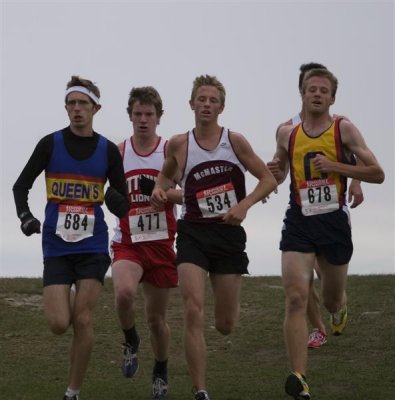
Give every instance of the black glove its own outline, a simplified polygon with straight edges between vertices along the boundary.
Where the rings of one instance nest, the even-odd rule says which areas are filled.
[[[21,229],[23,233],[27,236],[31,236],[34,233],[41,233],[41,228],[40,230],[41,225],[40,221],[34,217],[30,211],[27,211],[22,213],[19,217],[21,221]]]
[[[143,195],[151,196],[153,190],[155,185],[155,181],[146,177],[143,174],[140,179],[140,188]]]
[[[129,207],[128,200],[123,196],[115,189],[109,186],[105,194],[105,203],[110,212],[120,218],[124,217],[129,211]]]

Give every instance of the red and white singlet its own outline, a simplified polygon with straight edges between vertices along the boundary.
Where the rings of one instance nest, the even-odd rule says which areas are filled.
[[[134,148],[131,138],[125,141],[122,155],[125,174],[128,190],[128,194],[131,207],[128,215],[120,219],[116,219],[115,233],[112,241],[124,244],[158,241],[165,243],[173,244],[176,230],[176,206],[170,202],[160,210],[156,210],[151,207],[150,202],[150,196],[144,195],[141,191],[140,182],[143,175],[151,180],[155,181],[162,167],[166,154],[166,148],[167,142],[159,136],[157,145],[150,154],[144,155],[139,154]]]

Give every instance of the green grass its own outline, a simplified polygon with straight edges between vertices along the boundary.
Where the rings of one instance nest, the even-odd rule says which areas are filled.
[[[337,337],[330,336],[327,344],[321,349],[309,350],[309,365],[308,376],[313,400],[389,400],[395,398],[395,300],[395,275],[350,276],[348,282],[349,322],[344,335]],[[290,398],[284,394],[283,383],[289,371],[282,334],[284,310],[284,295],[279,277],[245,277],[243,283],[240,322],[230,337],[223,337],[213,329],[213,306],[210,289],[207,290],[206,311],[206,334],[208,353],[207,386],[212,400],[284,400]],[[70,331],[62,336],[53,336],[47,327],[41,305],[42,284],[40,279],[2,278],[0,285],[0,399],[15,400],[61,400],[66,386],[68,350],[71,337]],[[95,312],[95,346],[83,388],[81,400],[122,399],[149,400],[152,363],[152,354],[143,315],[143,300],[141,292],[138,300],[139,316],[137,324],[142,340],[139,356],[140,368],[137,378],[130,380],[121,377],[120,364],[122,336],[114,310],[111,279],[107,279]],[[172,332],[169,366],[171,400],[191,400],[191,385],[182,348],[182,330],[183,312],[179,293],[175,288],[170,295],[169,322]]]

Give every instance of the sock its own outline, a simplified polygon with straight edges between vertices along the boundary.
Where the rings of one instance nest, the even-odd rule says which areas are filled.
[[[65,393],[65,395],[71,397],[75,395],[79,395],[80,391],[79,389],[72,389],[68,387]]]
[[[168,360],[163,361],[159,361],[155,360],[153,371],[154,374],[165,375],[167,374],[167,364]]]
[[[306,382],[306,376],[303,374],[296,371],[291,372],[295,375],[300,375]]]
[[[138,346],[139,342],[139,337],[136,330],[135,326],[131,327],[133,328],[127,329],[123,329],[125,340],[125,342],[129,344],[134,348]]]

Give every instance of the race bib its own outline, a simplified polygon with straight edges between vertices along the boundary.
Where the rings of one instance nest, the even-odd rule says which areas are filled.
[[[165,210],[156,211],[153,207],[147,206],[149,207],[142,207],[129,210],[129,223],[131,235],[131,239],[133,243],[148,241],[160,240],[169,238],[166,215]]]
[[[327,213],[337,210],[339,207],[338,194],[336,184],[334,179],[320,179],[316,180],[313,180],[301,182],[299,189],[303,215],[308,216]]]
[[[66,242],[77,242],[87,238],[93,236],[94,225],[95,219],[94,208],[90,207],[70,205],[60,204],[58,208],[58,219],[56,229],[56,234]]]
[[[237,200],[233,184],[228,182],[227,184],[222,185],[201,191],[196,193],[196,196],[199,207],[203,217],[208,218],[217,217],[226,214],[229,209],[237,204]]]

